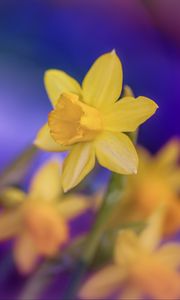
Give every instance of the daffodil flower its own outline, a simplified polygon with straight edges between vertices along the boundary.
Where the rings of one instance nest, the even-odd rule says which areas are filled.
[[[180,176],[180,167],[178,163],[180,155],[180,143],[178,139],[174,139],[169,142],[155,155],[151,155],[148,151],[143,148],[139,148],[138,152],[139,162],[139,168],[137,176],[129,176],[127,184],[126,195],[124,199],[123,206],[120,203],[119,207],[115,207],[111,220],[111,226],[116,223],[121,219],[121,221],[131,221],[140,220],[148,216],[163,202],[166,207],[166,216],[164,226],[164,234],[169,235],[176,232],[180,229],[180,205],[179,198]]]
[[[49,114],[48,123],[44,125],[38,134],[35,141],[35,145],[47,151],[70,151],[64,162],[62,178],[62,183],[64,191],[66,191],[77,185],[95,166],[95,157],[102,166],[114,172],[122,174],[131,174],[137,172],[138,159],[136,151],[128,136],[123,132],[128,132],[135,131],[137,127],[155,113],[157,106],[152,100],[141,96],[136,99],[130,96],[117,101],[121,93],[122,87],[122,67],[120,61],[114,50],[101,56],[97,59],[88,72],[83,81],[81,87],[77,81],[62,71],[58,70],[48,70],[45,74],[45,85],[48,95],[53,106],[53,110]]]
[[[14,259],[19,270],[24,273],[29,273],[34,269],[40,256],[45,257],[51,257],[58,254],[59,250],[69,239],[69,228],[68,221],[88,208],[88,201],[82,196],[73,194],[65,197],[62,192],[61,183],[61,175],[60,162],[57,160],[50,160],[38,170],[33,179],[30,186],[29,192],[26,194],[20,190],[13,188],[7,189],[0,195],[4,202],[4,208],[6,205],[6,198],[7,200],[7,208],[1,212],[0,221],[0,241],[15,237],[14,250]]]
[[[141,232],[139,236],[130,230],[125,230],[119,233],[115,247],[114,256],[114,263],[111,264],[105,267],[87,280],[80,290],[80,297],[83,299],[110,299],[110,295],[116,293],[116,299],[135,299],[144,299],[145,297],[156,300],[167,299],[179,299],[180,295],[180,275],[178,272],[178,268],[180,265],[180,245],[177,243],[169,243],[159,246],[161,237],[162,225],[163,219],[162,214],[156,212],[149,219],[147,227]]]

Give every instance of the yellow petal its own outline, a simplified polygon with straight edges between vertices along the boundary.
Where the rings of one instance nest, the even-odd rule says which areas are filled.
[[[174,269],[178,269],[178,268],[180,265],[180,246],[179,244],[174,242],[170,242],[170,243],[165,244],[159,248],[156,254],[158,257],[159,261],[160,261],[164,264],[168,266],[173,268]]]
[[[5,189],[0,193],[0,202],[3,206],[4,207],[10,207],[15,206],[21,204],[24,200],[26,196],[26,194],[18,188],[10,187]]]
[[[123,132],[128,132],[135,131],[139,125],[143,123],[153,115],[158,107],[156,103],[153,101],[145,97],[139,97],[136,99],[132,97],[125,97],[120,100],[113,105],[111,109],[107,110],[103,117],[104,127],[107,130],[118,132],[120,131]]]
[[[135,286],[129,284],[124,290],[123,288],[123,290],[116,299],[119,300],[137,300],[137,299],[139,300],[144,299],[142,292]]]
[[[4,240],[12,237],[16,235],[20,229],[21,227],[21,213],[19,209],[15,209],[15,210],[4,212],[0,215],[0,240]]]
[[[137,151],[139,159],[138,175],[143,177],[146,174],[144,174],[146,170],[149,171],[149,167],[151,167],[152,163],[152,156],[148,150],[142,147],[138,146]]]
[[[50,100],[53,106],[54,106],[61,95],[62,93],[67,92],[71,92],[80,95],[81,93],[81,88],[78,82],[70,76],[61,70],[52,69],[45,72],[44,81],[47,93]]]
[[[134,97],[134,94],[131,88],[127,85],[125,85],[124,88],[123,93],[123,97]]]
[[[157,155],[154,162],[156,166],[157,168],[157,166],[161,168],[171,168],[175,165],[176,165],[180,156],[180,140],[176,139],[173,139],[169,142],[163,147],[160,150]]]
[[[14,256],[15,262],[20,272],[24,274],[27,274],[33,271],[35,268],[37,264],[38,260],[38,253],[36,248],[30,236],[25,232],[20,235],[15,244],[14,252]]]
[[[176,168],[171,171],[173,172],[168,172],[170,173],[166,175],[168,175],[168,180],[171,186],[174,191],[178,191],[178,190],[180,186],[180,169],[177,165],[177,170]]]
[[[95,164],[95,155],[92,143],[80,143],[73,146],[72,149],[68,155],[64,162],[63,168],[62,181],[63,188],[65,192],[77,185],[93,168]]]
[[[163,224],[166,212],[166,208],[164,206],[160,206],[148,219],[146,228],[143,230],[139,237],[139,241],[143,248],[149,251],[150,252],[154,251],[161,241],[163,228]]]
[[[99,271],[88,280],[85,283],[82,287],[80,291],[79,295],[81,299],[105,299],[109,296],[119,287],[125,276],[124,272],[118,267],[114,265],[110,265],[106,267]]]
[[[60,214],[64,216],[67,219],[73,218],[82,213],[90,207],[90,201],[85,197],[81,195],[68,195],[70,196],[66,196],[63,201],[60,202],[59,206],[59,210]]]
[[[135,264],[132,273],[132,277],[134,285],[138,287],[142,292],[143,295],[149,296],[148,299],[154,299],[158,300],[167,299],[179,299],[180,291],[180,276],[177,271],[171,268],[157,259],[155,255],[139,258],[138,263]]]
[[[59,161],[54,159],[55,160],[50,160],[43,165],[37,172],[33,178],[30,188],[30,198],[34,199],[34,200],[38,201],[44,200],[49,202],[50,201],[56,200],[57,198],[61,193],[61,168],[60,163]]]
[[[120,95],[122,87],[122,68],[121,63],[114,50],[101,56],[97,59],[88,72],[83,81],[83,98],[86,103],[92,106],[99,108],[104,106],[106,107],[110,105],[116,101]]]
[[[136,151],[132,143],[127,135],[121,133],[117,133],[105,132],[103,134],[99,136],[95,143],[96,151],[97,158],[100,164],[110,170],[121,174],[129,174],[136,173],[137,169],[138,159]]]
[[[130,266],[136,261],[141,250],[138,239],[138,236],[131,230],[124,230],[119,233],[115,244],[114,255],[114,259],[116,263],[121,267],[119,268],[123,268],[127,269]]]
[[[55,152],[61,152],[65,151],[70,148],[66,146],[63,146],[55,142],[50,134],[50,130],[48,124],[46,123],[39,131],[34,142],[34,146],[35,145],[39,148],[46,151]]]

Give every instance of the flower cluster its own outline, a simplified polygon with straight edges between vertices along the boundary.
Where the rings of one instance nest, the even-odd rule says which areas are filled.
[[[148,151],[138,145],[136,151],[136,139],[139,126],[151,117],[156,111],[158,107],[154,101],[144,96],[135,97],[131,89],[127,86],[123,86],[122,64],[114,50],[99,57],[94,63],[86,75],[81,85],[69,75],[60,70],[48,70],[45,74],[44,80],[46,90],[52,105],[52,109],[49,113],[45,124],[38,132],[34,142],[36,147],[49,152],[61,152],[68,151],[66,157],[62,163],[57,159],[52,158],[38,169],[32,179],[27,193],[11,184],[1,190],[0,195],[0,241],[13,239],[13,253],[15,262],[20,272],[25,273],[30,273],[38,266],[39,258],[51,259],[63,253],[71,255],[71,260],[74,264],[78,254],[80,264],[87,268],[93,266],[97,272],[84,282],[78,295],[83,299],[143,299],[147,297],[153,299],[180,299],[180,275],[178,271],[180,264],[180,245],[174,242],[162,243],[164,236],[180,231],[180,204],[179,200],[180,174],[179,160],[180,150],[180,144],[178,139],[173,139],[155,155],[151,155]],[[79,192],[67,192],[78,185],[95,166],[96,159],[101,166],[111,171],[112,175],[108,187],[88,196]],[[92,229],[90,234],[86,233],[81,240],[80,247],[74,246],[71,234],[70,220],[82,214],[90,208],[93,215]],[[99,271],[96,264],[96,252],[101,256],[103,266]],[[75,283],[80,282],[82,271],[76,274]],[[72,292],[74,285],[73,281],[68,290]],[[141,226],[139,231],[136,227],[138,221]],[[74,298],[67,295],[67,299]],[[75,249],[76,256],[71,248]]]
[[[166,214],[164,222],[164,235],[168,236],[179,231],[180,227],[180,196],[179,192],[180,182],[180,167],[178,163],[180,156],[180,143],[178,139],[174,139],[169,142],[155,155],[151,155],[145,148],[139,147],[138,151],[139,157],[139,167],[137,175],[128,177],[127,184],[123,201],[116,206],[109,222],[108,226],[116,226],[121,222],[139,221],[146,218],[156,210],[159,205],[163,204],[166,210]]]
[[[178,272],[178,268],[180,265],[180,245],[177,243],[168,243],[160,246],[161,236],[163,221],[163,216],[164,212],[160,211],[156,211],[147,221],[147,227],[138,235],[131,230],[122,230],[117,236],[114,252],[114,262],[98,272],[86,281],[80,292],[80,297],[83,299],[107,299],[115,293],[115,299],[144,299],[146,295],[151,299],[179,299],[180,291],[180,275]]]

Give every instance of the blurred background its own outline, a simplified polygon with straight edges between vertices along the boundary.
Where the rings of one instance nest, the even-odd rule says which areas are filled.
[[[180,16],[180,0],[174,0],[30,0],[0,0],[0,138],[1,142],[0,153],[0,171],[4,168],[18,153],[31,144],[40,126],[45,122],[51,107],[43,85],[43,75],[45,70],[49,68],[60,68],[81,81],[92,63],[98,56],[115,48],[122,61],[124,73],[124,84],[130,85],[137,96],[142,95],[149,97],[156,101],[159,106],[158,113],[145,123],[140,131],[139,142],[147,147],[153,152],[157,150],[172,137],[180,135]]]

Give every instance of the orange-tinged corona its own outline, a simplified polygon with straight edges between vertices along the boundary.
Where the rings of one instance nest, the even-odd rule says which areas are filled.
[[[1,212],[0,221],[0,240],[14,238],[14,260],[21,273],[28,273],[34,270],[39,260],[38,257],[53,257],[60,253],[63,246],[65,246],[69,241],[70,234],[69,231],[69,220],[86,210],[89,206],[89,201],[86,201],[85,197],[83,196],[73,194],[66,196],[62,193],[61,180],[61,170],[60,161],[53,159],[44,164],[37,172],[32,179],[28,193],[26,194],[19,189],[13,188],[6,189],[1,195],[5,209]],[[11,209],[7,209],[10,205]]]
[[[93,140],[103,129],[101,116],[98,110],[80,101],[78,96],[74,94],[62,94],[56,105],[54,110],[49,114],[49,119],[48,123],[50,128],[50,133],[55,141],[60,144],[66,146],[74,144],[78,142],[85,142]]]
[[[34,201],[29,201],[29,203],[25,203],[24,210],[24,223],[32,239],[36,245],[39,252],[43,255],[47,255],[52,256],[58,253],[59,246],[63,244],[68,241],[69,237],[69,228],[66,220],[58,212],[57,207],[52,205],[48,203],[40,203],[42,202],[37,203]]]

